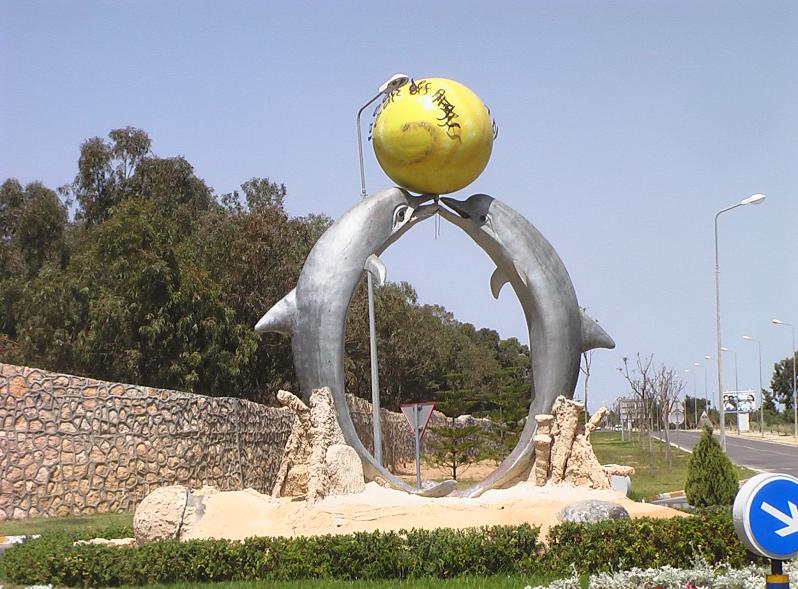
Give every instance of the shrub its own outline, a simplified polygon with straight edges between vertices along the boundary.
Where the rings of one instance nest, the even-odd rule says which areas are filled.
[[[704,431],[689,460],[687,479],[685,486],[685,492],[688,502],[695,507],[724,506],[731,506],[738,490],[738,482],[734,468],[718,443],[712,436],[712,431],[708,426]]]
[[[667,519],[642,518],[631,520],[613,520],[592,524],[565,523],[550,529],[547,539],[548,546],[543,564],[545,570],[562,574],[570,573],[574,566],[579,573],[593,573],[602,571],[623,570],[635,567],[644,568],[668,565],[678,567],[699,558],[711,563],[727,562],[732,566],[741,566],[751,561],[751,556],[745,550],[735,534],[731,514],[726,510],[702,510],[693,516]]]
[[[284,580],[308,578],[367,579],[393,579],[430,576],[442,578],[466,575],[516,574],[535,572],[542,549],[538,541],[539,529],[525,525],[501,526],[457,530],[447,529],[360,533],[350,535],[286,538],[250,538],[242,542],[221,540],[163,541],[138,547],[125,548],[93,545],[74,545],[77,534],[50,533],[11,548],[3,557],[8,581],[20,584],[46,583],[71,586],[99,586],[144,585],[158,583],[236,580]]]
[[[538,530],[527,525],[486,527],[461,530],[446,529],[359,533],[349,535],[288,538],[250,538],[242,542],[221,540],[165,541],[132,548],[72,544],[78,534],[49,533],[8,550],[3,558],[8,582],[19,584],[49,583],[70,586],[109,586],[235,580],[283,580],[325,578],[349,580],[360,579],[448,578],[466,575],[480,576],[524,574],[567,575],[575,569],[581,574],[628,569],[669,566],[678,567],[700,559],[710,564],[725,563],[736,568],[757,560],[745,551],[735,534],[729,510],[715,508],[684,517],[668,519],[615,520],[592,524],[565,523],[550,529],[545,550],[538,540]]]

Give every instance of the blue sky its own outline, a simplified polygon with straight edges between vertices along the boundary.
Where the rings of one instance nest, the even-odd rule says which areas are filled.
[[[290,213],[324,212],[336,218],[358,200],[359,187],[354,116],[391,73],[447,77],[471,87],[490,107],[501,131],[486,171],[456,198],[483,191],[510,204],[536,225],[558,250],[571,275],[581,304],[617,340],[617,350],[595,352],[590,386],[592,407],[627,390],[618,370],[624,356],[653,353],[656,361],[682,371],[715,352],[712,220],[717,211],[759,191],[768,195],[764,205],[738,208],[720,218],[721,298],[724,344],[736,352],[740,388],[758,387],[756,346],[741,339],[744,333],[761,339],[765,382],[773,362],[790,354],[790,329],[769,324],[774,316],[798,326],[798,75],[798,3],[791,0],[744,1],[562,0],[517,2],[163,2],[3,1],[0,12],[0,179],[40,180],[54,188],[73,179],[81,141],[129,124],[148,131],[158,156],[184,155],[218,193],[230,191],[253,175],[286,183]],[[424,302],[445,304],[460,319],[527,341],[521,309],[509,288],[494,302],[489,292],[490,261],[472,242],[445,221],[436,240],[432,223],[422,224],[384,254],[390,279],[412,281]],[[390,185],[367,145],[366,176],[369,192]],[[734,357],[725,357],[724,381],[734,383]],[[698,368],[697,391],[703,396],[704,371]],[[709,388],[715,388],[715,364],[709,364]]]

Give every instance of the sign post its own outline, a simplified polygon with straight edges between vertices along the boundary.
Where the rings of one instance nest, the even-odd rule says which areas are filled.
[[[671,410],[668,416],[668,420],[669,424],[674,424],[676,427],[676,434],[677,446],[679,443],[679,426],[683,424],[685,420],[686,414],[685,409],[682,403],[677,402]]]
[[[417,488],[421,490],[420,453],[420,443],[426,430],[427,425],[434,408],[434,402],[420,402],[416,403],[409,403],[400,405],[403,414],[407,420],[414,435],[415,441],[416,483]]]
[[[793,558],[798,555],[798,479],[789,475],[776,473],[763,473],[753,477],[741,488],[736,497],[733,508],[733,518],[735,530],[739,539],[752,552],[771,559],[771,574],[766,576],[766,589],[789,589],[789,577],[783,574],[782,562]]]

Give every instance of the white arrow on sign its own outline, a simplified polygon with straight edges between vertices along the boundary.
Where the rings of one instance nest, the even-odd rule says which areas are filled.
[[[766,502],[762,503],[761,507],[763,511],[785,524],[787,526],[776,531],[776,534],[782,537],[790,535],[794,533],[798,533],[798,506],[788,500],[789,515],[775,508]]]

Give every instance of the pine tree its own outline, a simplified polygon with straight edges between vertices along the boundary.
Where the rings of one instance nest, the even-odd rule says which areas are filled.
[[[436,436],[435,440],[430,440],[429,447],[431,454],[429,459],[432,464],[439,467],[445,468],[451,472],[452,479],[457,480],[458,472],[462,473],[469,465],[482,459],[480,449],[483,445],[483,435],[480,427],[475,425],[467,426],[456,426],[452,419],[452,425],[448,427],[440,427],[430,428]]]
[[[736,473],[732,464],[718,443],[713,437],[711,427],[706,427],[688,462],[688,472],[685,490],[687,500],[693,507],[722,506],[731,506],[738,490],[738,483]]]

